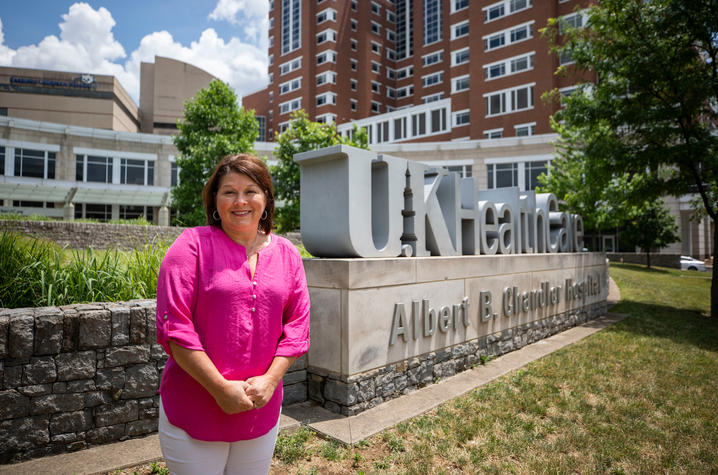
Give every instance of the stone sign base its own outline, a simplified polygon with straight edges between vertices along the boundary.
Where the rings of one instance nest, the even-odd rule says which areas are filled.
[[[346,415],[353,415],[479,364],[485,359],[512,351],[605,314],[608,291],[608,264],[603,253],[574,253],[570,254],[548,254],[377,259],[316,259],[304,260],[312,303],[311,344],[307,361],[308,397],[332,411]]]

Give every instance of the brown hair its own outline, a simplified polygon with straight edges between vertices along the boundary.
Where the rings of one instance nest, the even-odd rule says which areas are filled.
[[[259,222],[259,229],[267,234],[271,232],[273,226],[274,204],[274,199],[271,176],[266,165],[261,159],[249,154],[225,155],[217,165],[203,189],[202,194],[208,225],[221,227],[221,221],[213,216],[216,210],[216,196],[221,178],[226,175],[233,172],[245,175],[255,182],[266,195],[266,217],[262,217]]]

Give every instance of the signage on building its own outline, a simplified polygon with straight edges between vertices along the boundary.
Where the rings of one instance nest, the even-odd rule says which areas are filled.
[[[463,178],[448,169],[341,145],[295,155],[294,159],[301,168],[301,231],[303,243],[309,252],[318,257],[353,257],[440,256],[575,252],[583,250],[583,221],[581,216],[559,211],[557,198],[551,193],[537,194],[533,191],[521,191],[515,187],[479,191],[474,177]]]
[[[74,78],[70,81],[24,77],[10,76],[10,85],[43,87],[81,89],[96,89],[98,85],[93,74],[82,74],[81,76]]]

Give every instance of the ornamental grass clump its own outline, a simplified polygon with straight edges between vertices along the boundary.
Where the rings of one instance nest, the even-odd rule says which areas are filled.
[[[11,308],[60,305],[76,303],[118,301],[147,298],[154,298],[156,293],[157,274],[163,257],[170,244],[162,242],[152,242],[131,251],[122,251],[115,249],[100,251],[89,248],[85,250],[66,250],[54,243],[22,237],[14,233],[3,232],[0,237],[0,307]]]

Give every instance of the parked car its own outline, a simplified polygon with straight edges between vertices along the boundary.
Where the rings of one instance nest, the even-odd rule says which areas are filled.
[[[689,270],[706,271],[705,263],[703,261],[693,258],[689,256],[681,256],[680,260],[681,270]]]

